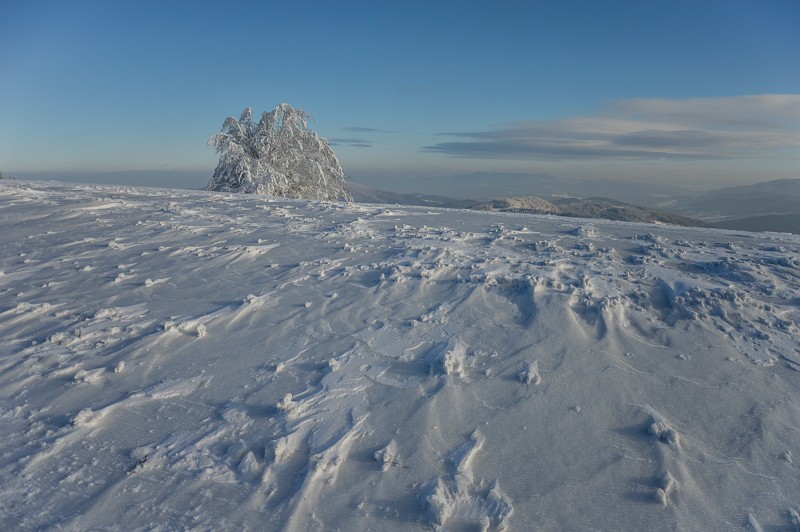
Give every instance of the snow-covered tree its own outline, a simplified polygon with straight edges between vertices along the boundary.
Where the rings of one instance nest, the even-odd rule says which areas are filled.
[[[207,189],[213,191],[256,193],[287,197],[321,200],[353,200],[344,187],[345,176],[337,157],[324,139],[308,128],[309,113],[284,103],[271,112],[264,112],[256,125],[253,119],[253,110],[248,107],[238,120],[232,117],[226,119],[220,132],[210,137],[209,142],[221,156],[219,162]]]

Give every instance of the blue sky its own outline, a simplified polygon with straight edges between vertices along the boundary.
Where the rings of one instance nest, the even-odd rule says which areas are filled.
[[[486,171],[538,173],[564,177],[619,178],[643,181],[724,185],[800,175],[800,1],[686,1],[438,2],[434,1],[184,2],[73,1],[3,2],[0,9],[0,170],[7,174],[73,177],[82,174],[116,175],[134,184],[149,171],[161,172],[163,182],[202,188],[213,171],[217,157],[205,144],[226,118],[251,105],[257,114],[285,101],[312,113],[318,133],[331,140],[346,172],[354,179],[380,186],[406,178]]]

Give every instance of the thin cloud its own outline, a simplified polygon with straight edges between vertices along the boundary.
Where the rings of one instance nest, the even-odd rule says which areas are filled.
[[[626,116],[643,116],[667,122],[677,120],[685,124],[717,129],[754,129],[763,130],[788,128],[797,130],[797,124],[800,124],[800,94],[783,94],[781,95],[754,95],[733,97],[701,98],[677,100],[655,99],[633,99],[616,102],[611,105],[609,111],[617,115]]]
[[[753,96],[677,100],[649,99],[626,100],[613,103],[595,116],[569,118],[547,121],[527,121],[511,123],[485,131],[439,133],[457,140],[423,146],[423,151],[470,158],[537,160],[600,159],[730,159],[746,157],[786,157],[785,150],[800,148],[800,95],[759,95]]]
[[[344,131],[354,132],[361,133],[394,133],[391,131],[374,128],[358,126],[349,126],[341,128]]]
[[[332,138],[328,140],[329,145],[334,146],[344,146],[360,148],[370,148],[374,145],[368,141],[363,139],[353,138]]]

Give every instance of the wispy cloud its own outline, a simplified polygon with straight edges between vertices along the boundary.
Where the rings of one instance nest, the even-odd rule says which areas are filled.
[[[394,133],[391,131],[374,128],[358,126],[348,126],[341,128],[344,132],[345,131],[360,133]]]
[[[457,139],[422,147],[423,151],[470,158],[550,160],[599,159],[730,159],[744,157],[784,157],[786,149],[800,149],[800,94],[671,100],[661,99],[636,99],[614,102],[596,115],[544,121],[535,120],[510,123],[485,131],[439,133]]]
[[[371,148],[373,144],[367,140],[355,138],[331,138],[327,140],[330,146],[344,146],[360,148]]]
[[[333,146],[343,146],[359,148],[369,148],[373,147],[373,142],[362,138],[341,137],[328,139],[329,144]],[[394,133],[391,131],[374,128],[359,126],[348,126],[340,128],[343,131],[354,133],[361,133],[367,136],[374,134],[381,134]]]

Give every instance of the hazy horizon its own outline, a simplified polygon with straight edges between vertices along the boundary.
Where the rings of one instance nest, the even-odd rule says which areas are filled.
[[[349,181],[369,188],[406,194],[439,195],[448,196],[440,187],[461,178],[465,180],[459,189],[450,191],[450,197],[464,199],[477,199],[488,198],[483,190],[475,190],[468,182],[470,177],[495,176],[499,179],[495,183],[501,184],[505,179],[518,183],[523,183],[526,177],[530,177],[530,186],[535,187],[539,178],[554,182],[575,183],[613,183],[668,188],[674,191],[676,195],[683,193],[698,193],[725,188],[750,185],[788,179],[800,179],[800,171],[793,177],[779,177],[767,176],[750,180],[731,180],[721,183],[692,180],[685,182],[668,182],[658,181],[651,183],[646,179],[629,179],[609,177],[580,177],[561,178],[548,174],[505,171],[477,171],[435,175],[407,175],[396,173],[377,175],[363,174],[346,176]],[[53,171],[4,173],[5,178],[39,181],[48,180],[75,183],[134,186],[204,190],[213,173],[212,169],[208,171],[196,170],[137,170],[115,171]],[[494,197],[502,197],[514,192],[498,188]]]

